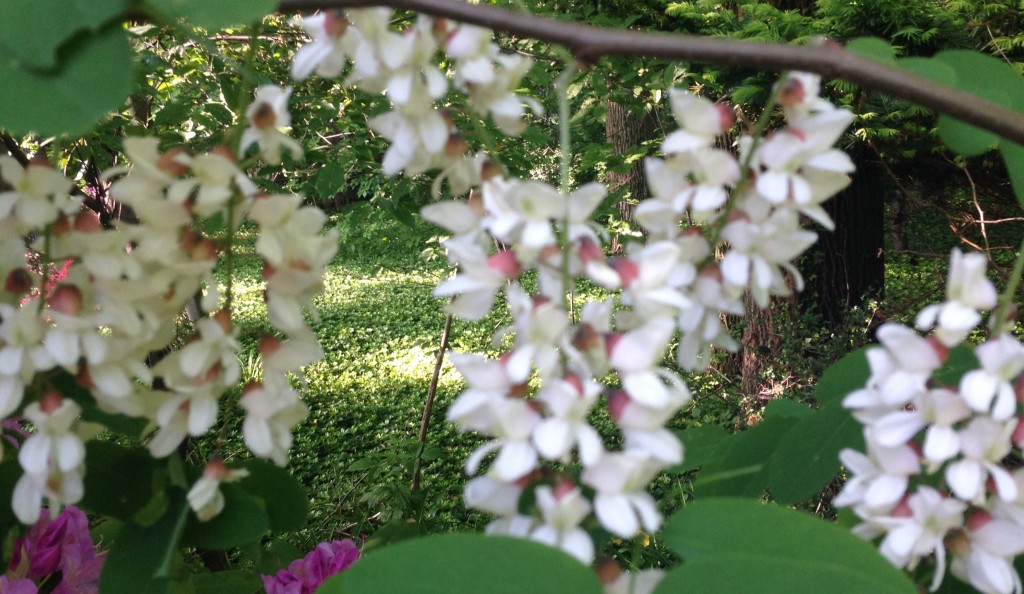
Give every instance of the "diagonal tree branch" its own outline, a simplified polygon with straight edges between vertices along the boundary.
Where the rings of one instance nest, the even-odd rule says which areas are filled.
[[[289,12],[380,6],[410,10],[564,45],[582,62],[590,62],[608,55],[674,59],[745,67],[762,70],[799,70],[813,72],[829,78],[840,78],[957,118],[1024,145],[1024,116],[961,90],[935,83],[918,75],[853,54],[834,42],[816,47],[772,44],[689,35],[604,28],[540,17],[483,4],[470,4],[462,0],[279,0],[279,10]]]

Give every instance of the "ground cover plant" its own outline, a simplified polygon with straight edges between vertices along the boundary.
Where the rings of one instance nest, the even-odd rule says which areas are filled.
[[[45,5],[7,8],[1,64],[16,86],[0,124],[29,135],[24,146],[5,133],[2,266],[0,400],[16,453],[0,469],[14,551],[4,589],[132,591],[430,591],[607,591],[744,590],[817,591],[827,582],[837,591],[1022,591],[1014,559],[1023,551],[1020,395],[1024,358],[1015,318],[1024,255],[989,257],[952,248],[946,276],[912,315],[867,301],[874,324],[862,335],[814,327],[814,319],[837,318],[833,292],[820,291],[817,312],[784,302],[806,284],[796,261],[818,238],[805,222],[854,238],[832,196],[872,194],[849,177],[866,162],[835,147],[859,116],[829,100],[818,71],[941,111],[936,134],[956,155],[1001,157],[1020,202],[1023,81],[1009,64],[974,51],[948,50],[925,59],[873,37],[788,47],[591,28],[458,1],[392,0],[415,15],[338,0],[348,9],[303,16],[304,45],[282,52],[295,34],[273,16],[246,35],[198,33],[264,17],[273,3],[138,3],[110,0],[75,21],[56,21]],[[574,132],[595,109],[580,73],[604,55],[679,58],[784,70],[777,83],[744,79],[746,105],[695,94],[715,73],[643,67],[603,86],[657,79],[640,101],[663,114],[660,137],[620,143],[631,116],[608,94],[606,132],[615,158],[574,150]],[[450,424],[417,427],[426,375],[438,373],[439,407]],[[983,246],[1000,245],[966,162],[951,158],[969,180]],[[802,18],[751,2],[734,13],[786,19],[767,29],[791,39]],[[892,213],[895,246],[906,253],[909,194],[903,187]],[[856,346],[871,333],[881,346],[855,350],[828,367],[796,363]],[[137,51],[153,78],[136,87],[125,64]],[[812,267],[820,288],[836,270],[826,249]],[[96,555],[77,507],[91,514],[105,555]],[[537,40],[499,45],[483,24]],[[716,395],[738,368],[742,401]],[[629,191],[613,197],[586,162]],[[891,36],[925,43],[939,33],[901,30]],[[380,151],[379,174],[349,179]],[[514,147],[548,144],[538,165]],[[94,129],[96,118],[127,98],[129,107]],[[334,125],[335,113],[351,110],[365,123]],[[826,22],[841,31],[845,13],[832,5]],[[111,83],[96,90],[81,82],[100,75]],[[888,136],[861,124],[867,143]],[[527,80],[534,57],[550,66]],[[464,380],[437,367],[441,353]],[[956,227],[960,242],[971,244],[974,230]],[[101,148],[126,130],[120,150]],[[344,206],[334,218],[313,204]],[[312,107],[293,119],[293,99]],[[440,232],[421,255],[418,239]],[[407,216],[416,209],[438,232]],[[677,5],[665,14],[701,16]],[[268,57],[285,68],[261,70]],[[185,106],[206,100],[202,115]],[[1002,265],[999,287],[988,276]]]

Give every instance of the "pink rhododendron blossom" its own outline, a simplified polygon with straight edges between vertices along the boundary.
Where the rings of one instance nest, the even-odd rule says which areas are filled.
[[[359,552],[355,543],[349,539],[321,543],[303,558],[293,561],[284,569],[272,576],[266,575],[261,577],[267,594],[312,594],[328,578],[351,566],[358,558]]]

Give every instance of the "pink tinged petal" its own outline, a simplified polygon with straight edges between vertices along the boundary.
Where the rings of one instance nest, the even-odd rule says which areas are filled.
[[[945,474],[946,482],[957,497],[966,501],[972,501],[980,494],[985,478],[985,474],[980,464],[973,460],[966,459],[955,462],[947,466]]]
[[[629,538],[636,535],[639,530],[639,524],[636,515],[628,497],[624,494],[618,493],[600,493],[595,496],[594,505],[595,514],[603,526],[610,532],[623,538]]]
[[[492,471],[498,479],[511,482],[524,476],[537,467],[538,460],[537,453],[533,446],[525,442],[509,442],[504,444],[498,456],[492,466]]]
[[[978,529],[973,531],[972,535],[985,550],[1002,557],[1012,557],[1024,553],[1024,528],[1011,522],[998,520],[993,520]]]

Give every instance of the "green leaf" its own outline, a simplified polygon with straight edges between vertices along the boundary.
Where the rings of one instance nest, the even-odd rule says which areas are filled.
[[[0,48],[0,103],[0,127],[16,133],[34,132],[43,135],[82,135],[89,131],[100,118],[121,106],[135,84],[132,69],[133,51],[123,30],[116,26],[112,26],[95,35],[79,36],[62,49],[58,66],[53,70],[36,70],[19,63],[6,49]]]
[[[183,544],[208,549],[224,549],[242,545],[259,539],[271,527],[268,515],[258,500],[243,489],[240,485],[227,483],[220,486],[225,500],[224,510],[207,522],[200,522],[194,514],[189,514],[189,520],[183,538]]]
[[[154,459],[146,449],[134,447],[130,448],[107,442],[94,440],[86,443],[86,470],[84,478],[85,495],[79,505],[89,512],[124,520],[132,519],[135,513],[147,505],[156,495],[153,490],[154,474],[163,467],[163,463]]]
[[[916,587],[905,574],[885,560],[871,544],[830,523],[798,511],[745,499],[719,498],[692,503],[673,515],[662,529],[662,541],[685,560],[682,566],[669,572],[654,592],[661,593],[688,591],[697,592],[816,594],[822,592],[851,594],[916,593]]]
[[[693,427],[675,433],[684,445],[684,460],[682,464],[670,468],[668,472],[681,473],[689,471],[707,464],[719,451],[731,436],[721,425],[707,425],[699,427]]]
[[[946,50],[935,55],[932,59],[949,65],[956,74],[956,87],[1010,109],[1016,109],[1021,94],[1024,94],[1024,78],[1007,63],[990,55],[970,50]]]
[[[22,475],[23,471],[18,461],[16,456],[8,456],[0,465],[0,502],[4,502],[0,507],[0,534],[7,534],[9,528],[15,524],[16,520],[10,502],[12,498],[14,487]],[[6,448],[7,444],[1,446]]]
[[[83,30],[94,32],[124,11],[129,0],[4,0],[0,5],[0,54],[4,50],[27,67],[37,69],[54,69],[57,65],[57,49],[74,34]]]
[[[264,548],[258,556],[259,560],[254,560],[254,565],[257,572],[264,575],[270,575],[275,573],[281,569],[286,567],[290,562],[303,556],[303,552],[299,550],[296,546],[284,538],[281,538],[272,542]]]
[[[765,418],[793,418],[797,419],[806,417],[813,414],[814,410],[802,403],[794,400],[782,398],[778,398],[771,401],[766,405],[764,413]]]
[[[495,594],[508,593],[553,594],[598,593],[602,590],[595,573],[575,559],[560,551],[528,540],[472,534],[448,534],[406,541],[368,554],[348,569],[328,580],[317,590],[318,594],[362,593],[385,594],[431,593],[444,594]]]
[[[774,499],[781,503],[791,504],[801,502],[817,493],[834,478],[840,469],[839,452],[844,448],[863,450],[863,427],[846,409],[832,405],[799,420],[781,440],[770,461],[768,487]]]
[[[1006,141],[1002,141],[999,146],[1011,180],[1013,189],[1019,203],[1024,207],[1024,147],[1016,143]]]
[[[976,156],[984,154],[996,146],[1000,138],[995,134],[966,123],[946,115],[941,115],[938,119],[938,129],[939,137],[946,146],[957,153],[967,156]]]
[[[303,485],[289,472],[267,461],[254,459],[241,463],[240,467],[248,470],[250,474],[238,483],[242,488],[260,501],[268,517],[270,529],[276,532],[287,532],[301,530],[305,525],[308,509],[309,497]]]
[[[262,582],[256,574],[242,570],[228,570],[211,573],[204,572],[193,574],[192,579],[195,594],[223,594],[227,593],[236,594],[254,593],[262,591]]]
[[[319,170],[316,175],[315,182],[316,194],[315,198],[318,202],[330,199],[342,191],[346,183],[346,167],[337,161],[331,161]]]
[[[277,0],[145,0],[144,4],[150,9],[157,18],[164,17],[175,19],[182,19],[191,24],[209,30],[217,30],[234,25],[242,25],[255,23],[277,8]]]
[[[768,467],[771,455],[783,437],[798,421],[794,418],[769,418],[742,432],[735,434],[723,445],[712,459],[702,467],[694,484],[694,493],[697,498],[729,496],[761,497],[768,487]]]
[[[954,86],[956,83],[956,71],[949,65],[929,58],[911,57],[899,59],[896,66],[935,82],[949,86]]]
[[[423,531],[419,523],[402,518],[399,518],[386,524],[376,531],[363,545],[363,552],[366,553],[379,548],[416,537],[421,536]]]
[[[936,385],[946,386],[956,389],[963,375],[972,370],[980,368],[981,364],[970,347],[966,345],[959,345],[949,351],[948,357],[944,364],[933,374],[933,380]]]
[[[866,353],[869,346],[857,350],[845,356],[826,370],[819,379],[815,389],[815,397],[821,407],[840,406],[842,401],[849,393],[862,388],[865,384],[870,374]]]
[[[846,44],[845,49],[866,58],[891,66],[896,66],[896,53],[894,49],[888,42],[876,37],[862,37],[851,40]]]
[[[160,594],[168,591],[171,568],[189,511],[184,492],[173,487],[169,493],[170,504],[161,518],[151,526],[143,527],[127,521],[109,551],[100,579],[99,594],[136,594],[140,592],[151,594]]]

